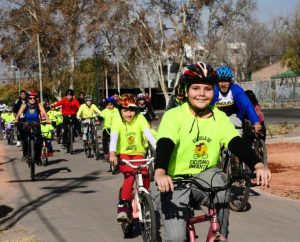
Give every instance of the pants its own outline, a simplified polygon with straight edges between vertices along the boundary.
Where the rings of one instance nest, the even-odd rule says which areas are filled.
[[[63,144],[65,144],[65,146],[68,142],[68,124],[71,123],[73,124],[73,133],[74,131],[74,124],[76,119],[76,115],[72,115],[71,117],[67,116],[63,116],[63,124],[62,126],[64,131],[63,134]]]
[[[36,126],[32,127],[34,131],[35,143],[35,148],[34,146],[35,152],[35,160],[40,160],[42,147],[42,138],[40,126]],[[30,134],[30,130],[28,126],[24,126],[22,131],[23,135],[23,140],[22,144],[23,150],[23,156],[27,156],[28,146],[28,138]]]
[[[242,121],[238,118],[236,114],[233,114],[229,116],[230,119],[232,123],[238,131],[241,137],[243,136],[243,126]]]
[[[134,177],[135,172],[133,168],[126,164],[122,164],[120,165],[119,166],[119,170],[123,173],[124,177],[121,195],[121,200],[131,200],[132,189],[134,184],[135,176]],[[150,181],[147,169],[145,168],[142,172],[144,185],[146,189],[149,189],[150,185]],[[125,155],[121,154],[119,158],[129,160],[140,159],[144,159],[144,155]],[[143,162],[139,163],[137,162],[134,164],[140,164]]]
[[[174,242],[182,242],[187,241],[186,234],[186,226],[190,211],[190,199],[192,198],[194,203],[199,203],[202,205],[208,205],[209,199],[208,194],[192,186],[189,188],[177,189],[173,192],[160,193],[157,189],[157,187],[153,188],[152,194],[157,208],[160,214],[161,219],[164,226],[164,235],[163,241]],[[230,192],[228,190],[217,193],[214,200],[218,213],[218,217],[220,224],[220,233],[226,237],[228,234],[228,226],[229,212],[228,203],[230,199]],[[202,172],[195,176],[205,181],[202,185],[207,184],[211,184],[207,187],[214,186],[225,186],[227,175],[217,168],[213,168]]]
[[[110,134],[110,129],[103,129],[103,133],[102,140],[103,151],[104,155],[108,155],[109,154],[109,150]]]

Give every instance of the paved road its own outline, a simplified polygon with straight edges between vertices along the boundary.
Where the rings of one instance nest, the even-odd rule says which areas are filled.
[[[12,146],[8,147],[0,140],[0,157],[4,159],[5,164],[0,164],[1,170],[8,170],[10,177],[9,182],[17,193],[4,198],[5,204],[15,210],[8,216],[0,221],[1,228],[9,227],[24,228],[36,235],[43,242],[101,242],[142,241],[141,236],[131,239],[124,240],[120,228],[115,219],[116,215],[117,194],[122,180],[122,175],[114,176],[107,172],[108,165],[102,161],[97,161],[85,158],[81,148],[81,141],[76,141],[76,155],[67,154],[56,145],[55,157],[51,157],[49,167],[37,167],[37,182],[32,182],[29,178],[29,170],[25,163],[20,161],[21,149]],[[251,206],[248,211],[241,213],[231,212],[230,225],[230,242],[261,242],[270,241],[274,242],[299,241],[300,235],[299,227],[300,217],[300,202],[280,198],[258,192],[253,192],[250,200]],[[207,228],[205,224],[198,228]]]

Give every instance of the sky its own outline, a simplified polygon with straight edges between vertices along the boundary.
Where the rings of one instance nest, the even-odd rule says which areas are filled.
[[[280,15],[286,16],[294,12],[297,6],[299,6],[300,8],[300,1],[298,0],[257,0],[257,8],[258,8],[255,15],[259,20],[264,22],[268,22],[273,18],[277,16],[282,16]]]
[[[269,22],[274,18],[277,16],[285,16],[289,15],[294,12],[294,11],[298,5],[300,8],[300,0],[256,0],[257,4],[257,10],[255,14],[255,15],[260,21],[268,23]],[[0,60],[0,80],[4,72],[6,73],[3,63],[2,64]],[[4,5],[7,0],[0,0],[0,7]],[[11,71],[8,75],[12,75]]]

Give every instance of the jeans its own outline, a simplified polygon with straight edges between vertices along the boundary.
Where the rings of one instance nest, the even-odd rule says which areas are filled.
[[[187,241],[186,234],[186,226],[190,211],[190,198],[192,194],[193,203],[199,203],[202,205],[208,205],[209,199],[208,194],[192,186],[189,188],[185,188],[171,192],[160,193],[155,187],[152,192],[156,207],[160,213],[161,222],[164,226],[164,232],[163,241],[174,242],[182,242]],[[218,192],[214,200],[217,209],[219,222],[220,222],[220,233],[226,237],[228,234],[228,228],[229,210],[228,203],[230,199],[230,193],[228,189],[224,191]],[[200,173],[195,176],[214,186],[225,186],[227,175],[217,168],[212,168]]]

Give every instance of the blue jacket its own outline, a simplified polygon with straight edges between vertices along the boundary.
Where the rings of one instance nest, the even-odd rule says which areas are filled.
[[[237,84],[233,83],[232,85],[231,83],[230,89],[232,93],[235,105],[236,105],[237,109],[237,113],[236,113],[238,118],[243,121],[246,118],[250,120],[252,124],[259,122],[259,119],[253,105],[247,96],[242,88]],[[212,102],[213,106],[218,100],[219,96],[219,89],[218,85],[214,85],[214,97]]]

